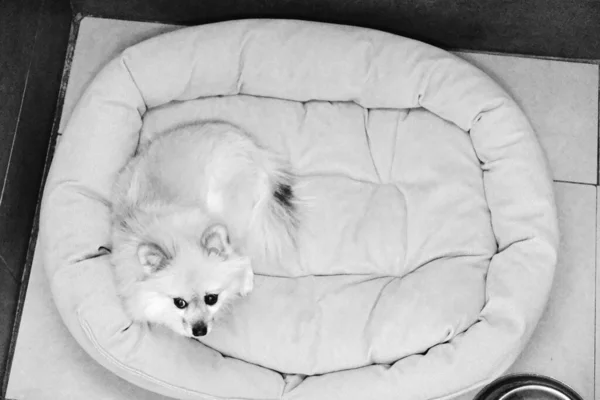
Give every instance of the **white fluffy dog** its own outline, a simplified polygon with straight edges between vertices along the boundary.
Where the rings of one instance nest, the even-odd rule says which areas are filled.
[[[133,320],[161,324],[184,336],[197,337],[207,335],[220,311],[238,297],[248,294],[253,288],[252,262],[280,262],[282,255],[295,251],[295,237],[298,221],[293,177],[286,162],[272,152],[258,145],[252,137],[234,126],[223,122],[206,122],[178,127],[159,136],[141,148],[119,174],[113,192],[111,261],[114,265],[117,287],[125,308]]]

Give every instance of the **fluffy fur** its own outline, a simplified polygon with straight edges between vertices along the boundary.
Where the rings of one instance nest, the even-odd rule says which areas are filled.
[[[208,122],[203,124],[185,125],[165,133],[141,148],[136,156],[126,165],[117,178],[113,194],[111,259],[114,266],[117,286],[126,310],[134,320],[162,324],[185,336],[202,336],[210,331],[214,319],[238,297],[248,294],[252,289],[253,274],[251,262],[280,262],[282,255],[294,253],[298,220],[293,178],[286,163],[271,152],[261,147],[248,135],[232,125],[221,122]],[[217,295],[219,300],[209,305]]]

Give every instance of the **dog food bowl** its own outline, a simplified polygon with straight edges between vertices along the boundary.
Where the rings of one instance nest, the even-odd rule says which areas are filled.
[[[581,396],[568,386],[554,379],[545,376],[532,374],[515,374],[503,376],[492,382],[478,393],[474,400],[583,400]]]

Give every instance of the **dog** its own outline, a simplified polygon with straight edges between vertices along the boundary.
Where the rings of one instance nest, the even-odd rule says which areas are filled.
[[[209,334],[214,322],[239,298],[248,295],[253,289],[253,262],[279,263],[296,249],[296,234],[299,222],[298,203],[294,193],[295,179],[287,162],[280,156],[259,145],[250,135],[230,123],[215,121],[177,126],[140,146],[138,151],[118,174],[112,193],[110,258],[115,272],[117,291],[129,316],[135,321],[164,325],[182,336],[197,338]]]

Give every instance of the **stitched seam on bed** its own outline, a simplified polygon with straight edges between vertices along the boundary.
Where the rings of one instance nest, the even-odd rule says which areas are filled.
[[[373,153],[370,134],[369,135],[369,130],[370,110],[364,107],[363,111],[364,133],[367,146],[372,165],[378,180],[379,181],[376,183],[383,184],[380,172],[374,158]]]
[[[227,398],[223,397],[218,397],[205,393],[170,384],[162,380],[147,374],[139,370],[126,365],[114,357],[99,344],[94,335],[91,328],[85,319],[77,312],[78,320],[86,335],[94,347],[103,357],[116,366],[161,386],[188,394],[204,396],[208,400],[277,400],[274,398],[256,399],[236,397],[231,397]]]
[[[140,112],[135,105],[130,104],[128,105],[133,107],[137,112],[141,120],[148,109],[148,105],[145,98],[143,93],[140,88],[127,62],[127,57],[125,53],[122,53],[120,57],[119,61],[123,66],[136,89],[139,96],[144,106],[144,111],[140,113]],[[139,145],[139,141],[141,136],[138,131],[138,147]]]
[[[372,321],[373,314],[383,294],[383,293],[392,282],[396,281],[397,277],[391,277],[391,279],[386,283],[384,285],[381,289],[377,295],[376,300],[374,301],[369,313],[368,317],[363,329],[362,334],[364,338],[366,335],[366,331],[370,325]],[[368,353],[367,357],[370,362],[373,362],[372,357],[372,348],[373,347],[369,346]]]
[[[400,118],[401,114],[399,112],[396,118],[396,121],[394,129],[394,146],[392,155],[388,171],[388,181],[393,182],[398,186],[398,179],[392,176],[395,162],[398,145],[398,133],[400,122]],[[405,117],[405,119],[410,111],[409,108]]]

